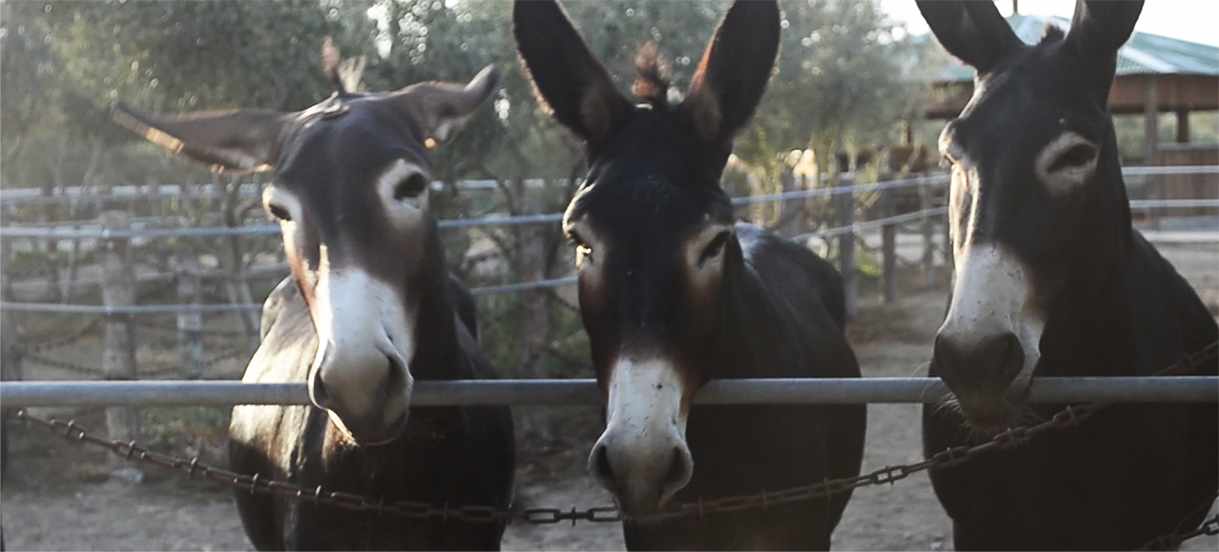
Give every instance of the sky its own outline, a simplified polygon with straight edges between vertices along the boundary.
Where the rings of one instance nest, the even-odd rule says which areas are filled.
[[[1219,0],[1148,0],[1145,4],[1135,30],[1219,47]],[[897,22],[905,23],[908,31],[915,35],[928,32],[928,27],[921,17],[914,0],[880,0],[881,7]],[[1019,0],[1019,12],[1028,15],[1057,15],[1070,19],[1074,11],[1075,0]],[[997,0],[996,3],[1004,17],[1012,13],[1012,0]]]

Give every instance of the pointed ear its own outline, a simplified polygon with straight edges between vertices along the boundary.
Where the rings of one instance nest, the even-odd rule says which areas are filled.
[[[749,120],[762,96],[773,69],[779,42],[780,17],[777,4],[772,1],[738,1],[731,6],[706,48],[681,107],[688,113],[695,128],[704,139],[710,141],[730,140]]]
[[[119,125],[176,154],[183,154],[197,161],[211,165],[212,171],[238,173],[259,172],[271,169],[281,132],[290,119],[290,115],[268,110],[242,110],[222,112],[201,112],[169,115],[140,113],[119,102],[112,109],[112,118]]]
[[[532,82],[539,100],[548,108],[556,119],[594,147],[604,143],[629,114],[632,104],[617,91],[605,68],[596,60],[559,5],[552,0],[516,0],[513,12],[513,30],[520,56]]]
[[[991,0],[918,0],[917,5],[928,25],[945,50],[965,63],[974,67],[978,73],[986,73],[1005,56],[1023,44],[1000,14]]]
[[[1108,92],[1116,67],[1117,51],[1130,38],[1143,6],[1143,1],[1104,2],[1077,0],[1076,8],[1070,29],[1065,40],[1067,45],[1075,50],[1084,65],[1093,76],[1092,80],[1101,93],[1101,98],[1107,98]]]
[[[466,84],[443,82],[427,82],[411,85],[387,96],[384,100],[401,103],[424,134],[424,143],[430,149],[449,140],[465,123],[478,107],[493,95],[499,84],[499,74],[494,66],[489,65],[484,68]]]

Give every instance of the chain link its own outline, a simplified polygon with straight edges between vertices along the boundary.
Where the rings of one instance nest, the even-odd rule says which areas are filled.
[[[1047,431],[1078,426],[1108,405],[1103,403],[1066,406],[1047,420],[1034,425],[1011,428],[980,444],[947,448],[919,462],[885,467],[853,477],[830,479],[805,485],[747,495],[729,496],[683,503],[669,510],[641,516],[626,516],[617,507],[605,506],[581,509],[537,508],[515,509],[481,505],[450,506],[414,501],[383,502],[380,498],[328,490],[321,486],[309,488],[290,483],[263,478],[260,474],[242,474],[199,462],[197,457],[186,458],[150,451],[133,442],[111,441],[91,435],[73,420],[63,421],[35,417],[22,410],[17,411],[17,418],[63,435],[69,440],[103,447],[128,460],[186,472],[189,477],[216,481],[253,494],[279,495],[288,499],[411,519],[455,520],[474,524],[520,522],[533,525],[546,525],[567,522],[661,521],[682,518],[703,518],[710,514],[769,508],[828,497],[866,486],[889,485],[920,472],[954,466],[989,452],[1015,447]],[[1184,355],[1180,361],[1156,374],[1165,375],[1192,369],[1214,356],[1219,349],[1218,341],[1196,353]],[[1148,544],[1179,543],[1198,536],[1219,534],[1219,517],[1213,517],[1192,531],[1160,537]]]

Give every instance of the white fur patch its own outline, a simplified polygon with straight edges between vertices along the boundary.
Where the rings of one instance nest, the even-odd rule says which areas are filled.
[[[397,291],[360,269],[352,267],[337,268],[330,266],[327,247],[323,245],[312,309],[319,344],[314,363],[329,395],[343,405],[345,412],[363,418],[373,415],[367,409],[382,404],[387,408],[382,414],[386,422],[393,422],[406,411],[413,382],[409,369],[409,361],[413,356],[416,345],[413,341],[416,312],[405,312],[403,299]],[[402,389],[382,389],[387,373],[387,365],[391,357],[406,370]],[[389,395],[385,403],[376,398],[382,394]],[[332,419],[342,424],[332,413]]]
[[[416,230],[426,219],[430,195],[430,183],[424,186],[419,196],[395,199],[395,190],[400,183],[416,174],[420,175],[429,180],[426,172],[416,165],[400,159],[390,164],[377,179],[376,185],[378,193],[384,204],[386,214],[395,227],[404,231]]]
[[[619,429],[632,433],[660,435],[674,432],[679,437],[685,436],[686,416],[681,410],[681,403],[684,387],[674,366],[667,361],[654,359],[638,362],[628,359],[621,360],[612,368],[607,411],[607,430]]]
[[[300,201],[294,194],[278,186],[272,185],[265,187],[262,194],[262,200],[264,208],[270,215],[272,205],[287,212],[293,221],[299,220],[302,215],[302,209]]]
[[[1095,172],[1099,156],[1096,145],[1073,132],[1068,131],[1061,134],[1042,149],[1035,160],[1035,173],[1052,196],[1064,195],[1072,192],[1082,186]],[[1058,158],[1074,148],[1081,147],[1091,148],[1092,154],[1091,158],[1079,164],[1071,164],[1061,167],[1051,172],[1050,168]]]
[[[627,488],[632,487],[631,481],[660,481],[669,470],[675,448],[686,449],[685,440],[687,413],[682,410],[683,384],[674,366],[666,360],[654,359],[639,361],[623,358],[612,368],[608,396],[606,429],[598,441],[598,446],[606,446],[612,467],[619,478],[626,478]],[[665,502],[689,482],[689,472],[683,480],[663,482],[664,488],[660,490],[660,501]]]
[[[967,346],[988,337],[1010,332],[1018,337],[1024,356],[1024,363],[1013,384],[1013,390],[1021,390],[1027,386],[1040,355],[1039,344],[1044,325],[1043,315],[1032,305],[1031,272],[1021,261],[1001,246],[989,244],[966,245],[956,258],[952,299],[947,316],[938,334],[961,346]]]

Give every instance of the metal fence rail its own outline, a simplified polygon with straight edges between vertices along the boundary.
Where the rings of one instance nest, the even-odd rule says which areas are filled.
[[[60,314],[127,315],[148,315],[190,312],[214,313],[262,310],[262,303],[222,304],[176,304],[111,306],[96,305],[17,302],[0,302],[0,311]],[[945,215],[948,207],[937,207],[841,226],[828,228],[794,236],[790,239],[801,241],[816,238],[830,238],[853,232],[858,232]],[[566,287],[576,284],[575,275],[557,278],[471,288],[470,293],[475,296],[485,296]],[[1137,200],[1129,202],[1133,209],[1209,207],[1219,209],[1219,200],[1187,200]],[[1175,232],[1151,239],[1154,243],[1175,244],[1207,244],[1219,241],[1219,233]],[[511,224],[529,224],[533,222],[519,221]],[[47,229],[21,228],[20,230],[43,230]],[[194,229],[173,229],[180,231],[208,229]],[[539,215],[537,219],[548,217],[553,215]],[[488,224],[496,219],[489,219]]]
[[[197,200],[216,200],[224,198],[224,191],[213,184],[193,184],[160,184],[153,187],[127,184],[107,186],[109,193],[101,194],[93,192],[97,187],[76,186],[67,188],[65,194],[44,196],[41,189],[28,187],[13,188],[0,191],[0,206],[61,203],[72,201],[84,201]],[[1212,165],[1180,165],[1176,166],[1127,166],[1122,169],[1124,176],[1219,174],[1219,168]],[[476,180],[461,180],[453,183],[459,190],[466,191],[496,190],[498,186],[495,180],[480,179]],[[241,184],[240,196],[245,197],[257,197],[261,183],[255,182],[246,182]],[[447,186],[444,182],[436,181],[431,183],[432,190],[442,190]],[[929,175],[916,178],[935,178],[943,175]],[[540,179],[527,179],[527,182],[535,182]]]
[[[29,381],[0,383],[0,403],[7,407],[54,406],[226,406],[240,404],[263,404],[302,405],[310,403],[305,383],[245,383],[238,381]],[[759,379],[715,380],[707,383],[695,397],[696,404],[849,404],[872,403],[935,403],[944,398],[949,391],[939,378],[828,378],[820,379]],[[1174,377],[1123,377],[1035,378],[1030,385],[1029,401],[1041,403],[1109,402],[1162,403],[1219,403],[1219,376],[1178,376]],[[599,405],[602,397],[593,379],[519,379],[507,380],[416,381],[411,404],[418,406],[505,405]]]
[[[0,226],[0,239],[138,239],[188,238],[278,235],[278,225],[263,224],[236,227],[150,228],[113,229],[101,228],[72,228],[37,226]],[[739,197],[732,198],[732,203],[737,206],[805,200],[846,194],[893,190],[928,185],[945,185],[949,177],[943,173],[924,176],[862,184]],[[437,222],[440,229],[465,229],[477,227],[499,227],[559,223],[562,219],[562,213],[538,213],[525,215],[446,219]],[[1123,167],[1123,175],[1131,176],[1219,174],[1219,166],[1199,165],[1195,166],[1144,167]],[[1219,200],[1198,199],[1194,200],[1135,200],[1130,203],[1133,209],[1212,207],[1219,207]]]
[[[12,226],[0,227],[0,239],[30,238],[35,239],[143,239],[188,238],[277,235],[279,231],[278,225],[265,224],[234,227],[154,228],[109,229],[105,228],[76,228],[25,226]],[[842,194],[892,190],[927,185],[943,185],[949,180],[946,174],[935,174],[926,176],[854,185],[733,198],[732,203],[738,206],[804,200],[819,197],[829,197]],[[437,222],[440,229],[465,229],[479,227],[499,227],[544,224],[554,224],[561,222],[563,214],[557,212],[509,216],[501,215],[477,218],[442,219]]]

